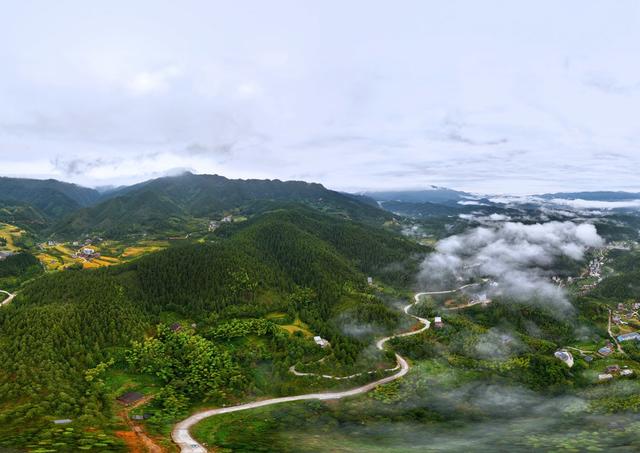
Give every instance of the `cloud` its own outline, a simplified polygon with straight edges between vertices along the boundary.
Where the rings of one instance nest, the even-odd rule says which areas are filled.
[[[3,64],[0,78],[0,149],[3,174],[71,177],[74,182],[93,184],[96,178],[71,169],[65,173],[50,162],[53,155],[69,161],[79,156],[87,161],[118,156],[128,161],[142,152],[180,153],[178,159],[170,157],[127,169],[127,178],[141,180],[151,173],[179,166],[234,176],[294,179],[300,175],[340,190],[419,188],[433,184],[486,193],[527,193],[594,188],[639,189],[636,168],[640,167],[636,118],[640,117],[639,62],[629,44],[640,40],[632,7],[628,3],[579,5],[581,21],[574,21],[576,7],[547,2],[526,7],[489,1],[489,5],[470,2],[462,9],[449,2],[411,2],[410,8],[393,8],[381,2],[366,7],[329,0],[314,6],[251,4],[252,15],[233,4],[204,3],[192,8],[141,0],[134,6],[118,2],[106,7],[67,3],[41,8],[34,14],[28,2],[13,2],[2,11],[11,21],[0,28],[0,52]],[[208,148],[234,143],[233,158],[221,164],[216,155],[187,149],[194,142]],[[121,182],[122,166],[104,167],[100,183]],[[549,10],[557,20],[549,23]]]
[[[511,222],[475,228],[463,234],[449,237],[439,242],[436,247],[436,251],[423,262],[419,278],[420,285],[425,289],[450,288],[474,278],[488,277],[497,282],[498,286],[492,289],[493,296],[504,296],[517,301],[539,301],[566,310],[570,310],[570,305],[563,291],[549,282],[547,271],[559,257],[567,257],[574,260],[582,260],[585,252],[589,247],[600,247],[604,243],[593,225],[585,223],[579,224],[568,221],[526,225],[521,223]]]
[[[120,163],[122,159],[107,159],[99,158],[95,159],[73,158],[68,159],[58,156],[51,161],[54,167],[68,177],[72,177],[86,174],[93,169],[108,166],[113,166]]]
[[[640,208],[640,199],[619,201],[601,201],[595,200],[573,199],[569,199],[553,198],[550,202],[558,205],[578,209],[603,209],[608,210],[626,208]]]
[[[498,360],[504,360],[515,354],[523,349],[522,343],[510,333],[497,328],[493,328],[479,337],[475,345],[475,350],[477,357],[481,359]]]
[[[182,74],[182,72],[177,66],[170,66],[156,70],[150,71],[145,71],[137,73],[127,82],[126,86],[131,93],[139,96],[164,92],[168,90],[171,82]]]
[[[467,137],[456,131],[447,135],[448,139],[452,141],[474,146],[493,146],[502,145],[508,143],[508,140],[504,138],[492,140],[480,140],[474,139]]]

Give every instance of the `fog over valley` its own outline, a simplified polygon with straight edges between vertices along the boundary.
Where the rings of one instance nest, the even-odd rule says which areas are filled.
[[[640,128],[640,6],[639,2],[454,0],[209,2],[205,1],[0,2],[0,438],[0,452],[23,453],[273,453],[400,453],[411,452],[564,453],[640,451]]]

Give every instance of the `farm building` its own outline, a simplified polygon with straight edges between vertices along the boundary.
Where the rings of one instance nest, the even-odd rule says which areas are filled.
[[[58,420],[53,420],[53,423],[56,424],[65,424],[72,423],[72,420],[70,419],[56,419]]]
[[[634,340],[640,340],[640,333],[638,332],[630,332],[632,333],[623,334],[618,336],[617,338],[619,342]]]
[[[600,348],[598,351],[598,353],[604,356],[607,356],[611,354],[612,353],[612,349],[608,346],[607,346]]]
[[[123,404],[128,405],[136,402],[144,397],[145,396],[141,393],[137,392],[126,392],[117,398],[117,402],[118,401]]]
[[[556,352],[555,351],[554,356],[563,362],[568,366],[571,368],[574,364],[574,360],[572,354],[567,351],[561,350]]]

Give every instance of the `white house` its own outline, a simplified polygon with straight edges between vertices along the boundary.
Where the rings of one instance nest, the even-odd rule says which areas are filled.
[[[56,419],[58,420],[53,420],[53,423],[56,424],[67,424],[72,422],[72,420],[70,419]]]
[[[316,344],[323,348],[324,348],[329,345],[329,342],[319,336],[314,336],[314,340]]]
[[[555,351],[554,356],[563,362],[569,367],[571,368],[574,364],[574,360],[572,354],[567,351],[561,350],[556,352]]]

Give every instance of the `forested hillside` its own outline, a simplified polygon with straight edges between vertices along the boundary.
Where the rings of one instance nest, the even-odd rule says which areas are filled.
[[[11,207],[15,210],[18,206],[30,206],[39,213],[30,217],[37,218],[39,214],[50,220],[55,220],[83,206],[87,206],[97,201],[101,195],[95,190],[54,180],[40,180],[0,177],[0,206]]]
[[[256,210],[255,202],[295,202],[302,203],[320,210],[356,220],[380,223],[392,217],[389,213],[356,198],[328,190],[321,185],[297,181],[259,180],[234,180],[215,175],[196,175],[187,173],[180,176],[160,178],[111,192],[105,195],[106,199],[97,205],[78,210],[53,227],[50,232],[60,236],[71,236],[91,232],[110,237],[136,233],[183,232],[195,229],[206,229],[209,219],[217,219],[230,212],[242,212],[244,208]]]
[[[43,270],[38,260],[33,255],[26,253],[18,253],[0,261],[0,289],[9,290],[16,288],[22,282],[41,274]]]
[[[175,347],[202,347],[204,355],[226,354],[226,344],[214,328],[227,321],[260,317],[276,311],[308,325],[310,329],[331,341],[337,357],[345,364],[353,363],[367,345],[367,341],[345,336],[333,320],[343,311],[358,304],[359,294],[367,288],[366,275],[407,284],[419,257],[426,250],[387,231],[321,214],[311,209],[301,207],[264,214],[227,230],[223,236],[213,236],[207,242],[172,248],[120,266],[91,271],[73,270],[42,276],[22,290],[12,304],[0,310],[0,402],[0,438],[8,446],[37,440],[52,418],[73,418],[88,424],[107,426],[112,403],[101,377],[114,358],[117,366],[126,367],[122,353],[134,341],[143,341],[145,333],[154,334],[158,323],[167,318],[190,320],[198,325],[197,332],[211,340],[173,338],[168,332],[158,337],[159,341],[178,342]],[[233,378],[238,362],[223,359],[215,362],[222,373],[229,366],[228,380],[221,380],[216,391],[238,395],[254,386],[251,376]],[[298,340],[272,336],[270,342],[279,342],[283,373],[306,350],[301,345],[289,350]],[[167,380],[164,385],[169,386],[158,404],[197,397],[194,387]],[[148,348],[166,347],[155,344],[140,345],[142,357],[129,362],[142,371],[151,366],[144,355]],[[366,303],[388,324],[385,306],[368,296]],[[200,382],[188,372],[179,382]]]

